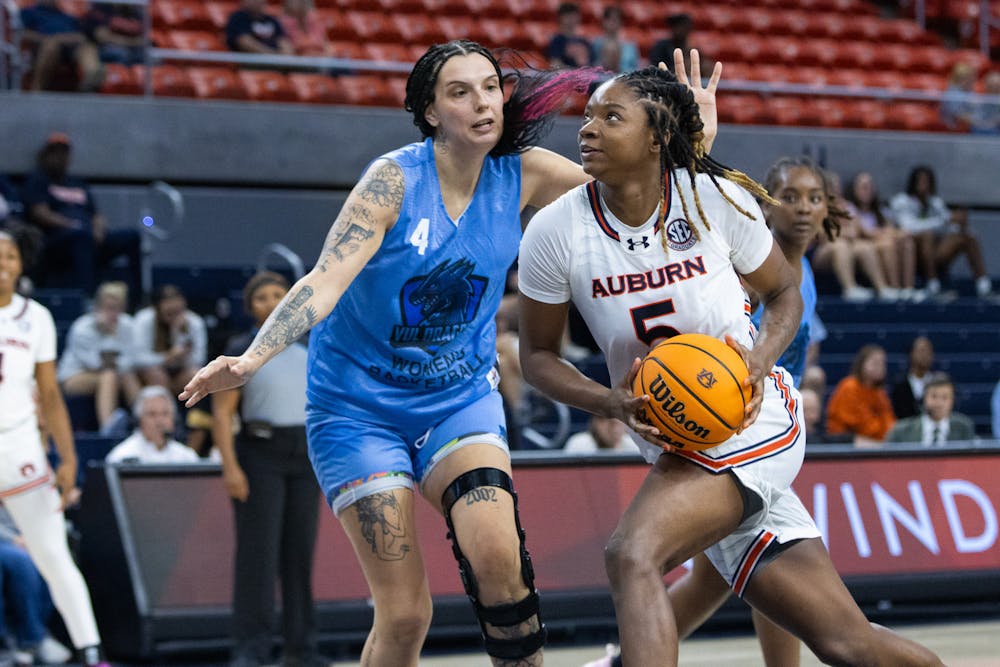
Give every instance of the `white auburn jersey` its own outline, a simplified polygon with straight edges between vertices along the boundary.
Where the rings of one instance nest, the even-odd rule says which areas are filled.
[[[528,226],[521,244],[519,264],[519,288],[528,297],[547,304],[574,302],[607,360],[612,384],[621,382],[635,357],[644,357],[654,342],[679,333],[701,333],[722,339],[727,333],[747,347],[752,347],[755,329],[750,321],[750,303],[737,275],[757,270],[771,251],[773,240],[755,199],[745,190],[726,180],[718,179],[729,196],[757,220],[748,219],[724,199],[707,176],[699,174],[696,180],[699,198],[711,228],[707,230],[697,211],[686,172],[672,174],[666,220],[669,254],[663,253],[658,222],[659,210],[641,227],[629,227],[616,218],[604,203],[594,182],[576,188],[537,213]],[[694,222],[685,220],[680,198],[682,190]],[[699,241],[692,232],[691,224],[698,225]]]
[[[35,417],[36,411],[33,398],[36,364],[55,360],[56,354],[56,335],[53,320],[48,310],[37,302],[15,294],[11,303],[0,309],[0,440],[3,433]]]

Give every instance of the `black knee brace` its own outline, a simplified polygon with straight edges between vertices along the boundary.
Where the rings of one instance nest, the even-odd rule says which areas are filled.
[[[541,621],[538,594],[534,587],[534,573],[530,556],[525,545],[525,533],[520,524],[517,499],[510,476],[504,471],[494,468],[478,468],[465,473],[452,482],[442,496],[442,506],[449,531],[447,537],[452,543],[453,554],[458,562],[461,579],[480,623],[487,653],[497,659],[516,660],[530,656],[543,647],[546,640],[546,630]],[[469,562],[461,551],[450,515],[451,508],[457,500],[467,493],[481,487],[498,487],[508,492],[513,499],[515,524],[520,543],[521,572],[523,581],[529,591],[529,595],[518,602],[486,607],[481,604],[478,598],[478,586]],[[486,633],[486,623],[496,626],[517,626],[533,617],[538,617],[539,629],[525,636],[500,639],[492,637]]]

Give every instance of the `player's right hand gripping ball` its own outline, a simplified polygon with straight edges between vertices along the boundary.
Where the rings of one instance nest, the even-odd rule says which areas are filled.
[[[721,340],[702,334],[681,334],[654,346],[643,360],[632,386],[634,396],[650,395],[650,402],[638,412],[640,419],[658,429],[665,444],[687,451],[699,451],[719,445],[731,437],[743,422],[746,404],[751,400],[752,389],[743,387],[743,380],[750,374],[739,353]]]

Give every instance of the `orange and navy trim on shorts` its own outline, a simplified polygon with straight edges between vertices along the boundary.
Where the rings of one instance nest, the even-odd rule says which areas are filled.
[[[750,578],[759,564],[768,547],[777,539],[774,534],[763,529],[746,549],[737,568],[732,584],[732,588],[736,595],[742,598]]]
[[[596,181],[590,181],[586,187],[589,203],[596,221],[604,234],[615,241],[620,242],[620,235],[610,224],[600,204],[600,198]],[[672,196],[671,177],[671,172],[667,171],[664,178],[666,197],[661,204],[660,213],[654,227],[654,233],[658,233],[663,224],[667,213],[670,209]]]
[[[45,475],[25,483],[12,488],[0,491],[0,498],[7,498],[51,483],[51,473],[46,473]]]
[[[797,415],[797,400],[792,396],[790,384],[783,373],[773,370],[769,376],[783,397],[789,420],[788,427],[777,434],[734,451],[728,452],[716,459],[706,454],[707,450],[700,452],[676,450],[671,452],[687,459],[714,473],[722,473],[734,467],[741,467],[779,454],[794,446],[802,431]]]
[[[404,477],[412,480],[412,476],[409,473],[397,471],[384,472],[374,473],[365,477],[356,479],[345,483],[338,488],[335,492],[331,494],[329,500],[332,500],[346,492],[350,491],[366,483],[385,478],[392,477]]]

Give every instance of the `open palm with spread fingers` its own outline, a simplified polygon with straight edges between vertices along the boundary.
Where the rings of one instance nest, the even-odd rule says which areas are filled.
[[[689,87],[699,108],[699,112],[704,126],[704,134],[706,138],[713,138],[717,135],[718,121],[716,99],[716,92],[722,73],[722,62],[716,62],[707,85],[703,85],[699,52],[695,49],[690,50],[690,77],[686,69],[682,49],[674,49],[674,72],[679,82]],[[661,69],[666,68],[665,63],[660,63]],[[710,144],[705,146],[707,152],[710,148]]]

